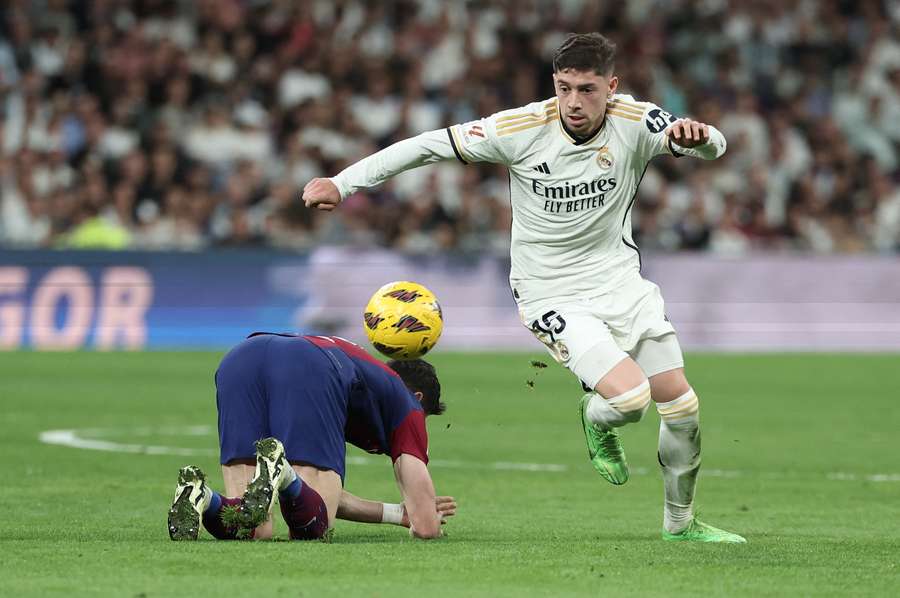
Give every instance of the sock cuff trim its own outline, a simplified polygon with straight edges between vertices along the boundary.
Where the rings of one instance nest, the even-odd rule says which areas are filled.
[[[299,475],[297,475],[291,483],[279,490],[279,495],[293,499],[300,495],[304,485]]]
[[[685,418],[695,414],[699,411],[699,399],[692,389],[675,399],[671,401],[663,403],[657,403],[657,410],[662,418],[668,421]]]
[[[607,399],[608,404],[620,411],[633,411],[643,409],[650,401],[650,388],[649,381],[645,380],[643,383],[630,390],[615,397]]]
[[[217,513],[223,504],[223,500],[221,495],[217,492],[210,490],[210,496],[209,501],[205,508],[203,512],[204,515],[208,513]]]
[[[697,398],[697,396],[693,388],[689,388],[686,392],[675,399],[669,402],[669,404],[674,403],[677,401],[684,399],[688,399],[692,397]]]

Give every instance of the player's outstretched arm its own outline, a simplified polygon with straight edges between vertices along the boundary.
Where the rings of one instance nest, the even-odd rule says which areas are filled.
[[[405,505],[385,503],[360,498],[344,490],[342,494],[337,512],[337,517],[345,520],[363,523],[390,523],[406,527],[410,527],[409,517]],[[435,508],[441,518],[441,523],[444,523],[445,518],[455,515],[457,506],[454,498],[447,496],[436,496],[435,501]]]
[[[436,507],[436,498],[433,483],[425,463],[417,457],[407,454],[401,454],[394,464],[395,477],[404,500],[410,526],[410,533],[415,537],[423,539],[433,539],[442,536],[440,527],[441,517]]]
[[[348,195],[360,189],[376,186],[404,171],[428,164],[457,158],[446,129],[427,132],[398,142],[353,164],[331,179],[318,178],[312,180],[304,187],[302,198],[306,206],[328,211],[332,210]]]
[[[665,134],[669,141],[671,149],[678,154],[692,156],[707,160],[715,159],[724,154],[726,147],[726,141],[721,132],[711,125],[689,119],[683,118],[675,121],[666,129]]]

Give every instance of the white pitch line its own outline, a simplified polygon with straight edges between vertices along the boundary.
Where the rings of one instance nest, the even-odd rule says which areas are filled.
[[[212,427],[203,425],[181,427],[167,426],[156,429],[147,427],[125,430],[108,428],[102,429],[63,429],[42,431],[38,437],[42,443],[80,449],[151,455],[201,456],[206,457],[216,456],[218,451],[211,449],[125,443],[89,438],[82,436],[109,436],[127,433],[139,436],[149,436],[156,434],[172,436],[206,436],[212,434]],[[560,473],[569,471],[570,467],[564,464],[516,462],[501,461],[495,462],[474,462],[458,460],[434,459],[429,461],[429,465],[438,468],[477,470],[540,472]],[[797,479],[803,477],[817,477],[816,474],[789,471],[747,472],[737,470],[701,469],[701,477],[725,478],[760,477],[767,479]],[[900,474],[891,473],[864,474],[844,472],[828,472],[822,475],[828,480],[838,481],[900,482]],[[346,463],[352,465],[381,465],[384,460],[352,454],[346,458]],[[633,475],[649,475],[656,472],[644,467],[630,468]]]
[[[162,455],[197,456],[213,456],[218,452],[210,449],[197,449],[176,447],[121,443],[111,441],[83,438],[79,436],[77,430],[48,430],[40,433],[39,440],[44,443],[83,449],[127,453]]]

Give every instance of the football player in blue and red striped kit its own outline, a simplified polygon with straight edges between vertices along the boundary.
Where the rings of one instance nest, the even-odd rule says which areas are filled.
[[[336,518],[372,523],[393,523],[409,527],[412,535],[424,539],[440,537],[443,518],[455,514],[456,504],[452,497],[437,497],[429,474],[425,417],[442,413],[446,407],[440,400],[440,385],[433,367],[423,360],[380,362],[354,343],[335,337],[256,333],[232,349],[222,360],[216,374],[220,453],[226,497],[210,489],[197,466],[182,468],[168,520],[172,540],[195,540],[201,523],[216,539],[269,538],[272,534],[271,510],[276,494],[292,539],[326,539]],[[389,504],[361,499],[343,490],[346,443],[391,457],[403,504]]]

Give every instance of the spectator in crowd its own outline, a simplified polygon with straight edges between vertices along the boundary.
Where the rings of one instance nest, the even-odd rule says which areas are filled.
[[[423,254],[451,250],[507,253],[510,217],[504,170],[493,166],[442,164],[427,171],[407,173],[385,187],[349,198],[347,209],[327,220],[306,212],[298,202],[304,183],[411,134],[473,119],[539,97],[550,70],[550,54],[567,32],[599,30],[616,41],[627,58],[617,65],[626,93],[657,101],[671,112],[718,124],[730,142],[725,159],[699,167],[664,157],[647,170],[634,217],[636,236],[647,250],[700,250],[736,254],[762,249],[823,252],[899,250],[900,240],[900,4],[892,0],[673,0],[632,0],[625,5],[584,0],[387,0],[379,3],[362,0],[7,0],[0,9],[0,247],[92,247],[191,250],[214,246],[269,246],[298,251],[322,244],[375,245]]]

